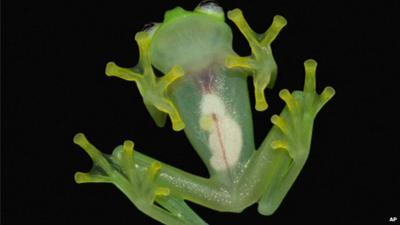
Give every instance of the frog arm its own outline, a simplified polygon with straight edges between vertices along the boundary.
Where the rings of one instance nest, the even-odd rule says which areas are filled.
[[[154,219],[165,224],[178,225],[188,224],[203,225],[207,224],[195,213],[190,208],[179,195],[169,188],[158,184],[161,168],[163,165],[159,162],[135,151],[133,141],[125,141],[123,145],[116,148],[111,155],[107,155],[100,152],[95,146],[90,143],[82,133],[78,133],[74,138],[74,142],[84,149],[93,160],[93,166],[89,173],[77,172],[74,179],[78,183],[112,183],[127,196],[130,201],[140,210]],[[174,170],[171,176],[191,176],[190,174],[186,174],[174,168],[167,168],[168,171]],[[157,201],[158,205],[154,204]]]
[[[317,94],[316,89],[316,80],[315,75],[317,62],[311,59],[304,62],[305,70],[305,79],[303,91],[295,91],[291,94],[286,88],[279,93],[280,98],[284,100],[286,105],[281,114],[272,116],[271,121],[274,125],[257,152],[257,160],[253,163],[252,167],[257,168],[257,172],[253,172],[253,176],[261,176],[265,179],[261,198],[258,203],[258,211],[264,215],[271,215],[278,207],[294,182],[306,161],[309,153],[311,142],[313,123],[316,116],[320,109],[334,96],[335,92],[332,87],[326,87],[321,94]],[[260,174],[264,172],[264,176]]]
[[[115,76],[128,81],[134,81],[136,84],[143,98],[144,104],[157,125],[161,127],[165,125],[167,113],[171,119],[172,125],[174,130],[177,131],[184,129],[184,124],[168,93],[168,87],[178,79],[183,76],[183,71],[181,67],[177,66],[173,67],[167,74],[160,78],[156,76],[151,65],[150,52],[149,47],[150,49],[151,37],[147,32],[142,31],[137,33],[135,37],[139,47],[139,52],[140,56],[138,65],[133,68],[123,68],[118,66],[113,62],[109,62],[106,67],[106,74],[109,76]]]
[[[273,57],[270,45],[277,36],[282,28],[287,24],[286,19],[283,17],[278,15],[274,17],[272,25],[262,34],[257,34],[252,30],[243,16],[241,9],[235,9],[227,13],[228,18],[233,21],[245,37],[247,40],[251,49],[251,55],[246,57],[241,57],[234,54],[227,56],[225,63],[228,68],[239,68],[247,70],[252,73],[255,98],[255,109],[259,111],[263,111],[267,109],[268,105],[266,101],[264,92],[267,87],[272,88],[277,76],[277,66]]]

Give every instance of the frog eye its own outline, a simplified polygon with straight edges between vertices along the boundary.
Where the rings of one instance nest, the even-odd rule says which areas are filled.
[[[156,30],[157,30],[160,24],[155,22],[150,22],[152,23],[148,23],[143,26],[142,31],[146,32],[151,36],[153,35]]]
[[[203,0],[203,1],[199,3],[197,7],[196,6],[195,11],[213,16],[214,16],[223,20],[224,18],[224,12],[217,2],[218,1],[210,0]]]

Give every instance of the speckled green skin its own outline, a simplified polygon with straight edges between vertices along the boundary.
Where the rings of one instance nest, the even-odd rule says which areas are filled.
[[[158,126],[163,126],[168,115],[171,119],[174,130],[183,130],[209,171],[211,177],[205,178],[190,174],[160,162],[133,150],[133,142],[125,141],[123,145],[116,148],[111,156],[102,154],[81,134],[75,135],[74,142],[81,146],[90,155],[94,162],[94,169],[88,173],[77,173],[75,178],[78,183],[97,182],[113,183],[142,211],[153,218],[165,224],[207,224],[183,202],[187,200],[219,211],[240,212],[249,205],[259,202],[258,211],[264,215],[270,215],[276,210],[298,175],[307,159],[311,143],[312,127],[316,114],[334,94],[334,90],[328,86],[319,96],[315,90],[315,72],[317,64],[314,60],[308,60],[304,63],[306,74],[304,90],[291,93],[285,89],[280,92],[280,97],[285,101],[286,106],[280,115],[275,115],[270,119],[274,125],[259,148],[255,149],[249,97],[247,87],[247,76],[252,76],[257,110],[262,111],[267,108],[264,93],[265,87],[271,87],[275,80],[277,71],[270,45],[286,22],[283,17],[276,16],[272,25],[264,34],[258,34],[251,30],[239,9],[228,12],[228,16],[237,26],[249,42],[252,52],[249,57],[240,57],[232,50],[232,32],[225,22],[223,10],[214,5],[210,8],[198,7],[192,12],[178,7],[166,13],[163,23],[136,35],[136,39],[139,45],[140,57],[138,65],[132,69],[121,68],[110,62],[106,70],[107,75],[120,77],[126,80],[136,82],[146,107]],[[212,152],[209,142],[209,134],[205,129],[207,122],[202,122],[201,103],[204,96],[211,93],[220,97],[228,114],[240,129],[240,137],[243,142],[237,162],[223,169],[218,169],[209,162]],[[155,76],[152,65],[166,75],[162,77]],[[221,134],[230,131],[220,130]]]

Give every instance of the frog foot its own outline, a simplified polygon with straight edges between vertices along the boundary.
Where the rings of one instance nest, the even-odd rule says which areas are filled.
[[[183,69],[179,66],[175,66],[165,75],[159,78],[155,74],[151,64],[150,51],[151,38],[149,32],[143,31],[135,34],[135,39],[138,44],[140,57],[137,66],[130,68],[124,68],[117,66],[114,62],[110,62],[107,64],[105,73],[109,76],[115,76],[128,81],[134,81],[136,84],[143,98],[144,104],[157,125],[161,127],[165,125],[167,113],[169,115],[173,126],[173,130],[178,131],[184,129],[184,124],[177,109],[174,105],[168,93],[168,87],[173,83],[184,75]]]
[[[140,153],[136,153],[138,160],[135,161],[134,154],[134,143],[129,140],[125,141],[122,146],[118,146],[111,155],[107,155],[100,152],[95,146],[90,143],[82,133],[78,133],[73,139],[74,143],[78,145],[86,151],[93,161],[93,167],[88,173],[79,172],[75,173],[75,181],[78,183],[112,183],[127,196],[136,207],[143,212],[154,219],[164,224],[173,225],[183,225],[187,224],[200,225],[207,224],[186,204],[184,200],[175,195],[170,194],[170,189],[159,185],[157,181],[161,167],[161,163],[155,160],[150,160],[140,161]]]
[[[287,105],[280,115],[273,115],[271,118],[271,122],[281,131],[281,135],[275,140],[271,142],[271,147],[275,149],[286,149],[293,160],[299,157],[307,157],[309,147],[311,140],[313,122],[318,112],[335,94],[335,90],[331,87],[326,87],[320,95],[316,91],[316,72],[317,62],[312,59],[304,61],[305,71],[305,75],[304,90],[291,93],[286,89],[280,91],[279,96]]]
[[[82,133],[78,133],[74,138],[74,143],[78,145],[86,151],[93,161],[93,166],[89,173],[77,172],[75,175],[75,181],[78,183],[111,183],[118,187],[122,192],[126,194],[131,201],[140,209],[144,211],[150,207],[152,207],[156,197],[169,195],[169,189],[164,187],[160,187],[155,184],[155,180],[162,165],[159,162],[155,161],[148,167],[146,171],[142,171],[137,168],[134,161],[134,143],[128,140],[123,143],[123,145],[116,148],[111,155],[107,155],[100,152],[95,146],[90,143]]]
[[[267,109],[268,105],[265,96],[264,92],[267,87],[272,88],[277,76],[277,66],[273,57],[270,45],[277,36],[281,30],[287,23],[286,19],[282,16],[276,15],[273,19],[272,25],[262,34],[258,34],[251,29],[244,17],[240,9],[235,9],[227,13],[228,18],[233,21],[247,40],[251,49],[252,54],[246,57],[242,57],[235,55],[228,55],[225,61],[225,65],[229,68],[240,68],[252,72],[255,97],[255,109],[259,111],[263,111]]]

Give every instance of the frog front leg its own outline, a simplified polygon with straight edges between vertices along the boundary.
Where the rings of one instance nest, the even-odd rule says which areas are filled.
[[[157,125],[161,127],[165,125],[167,113],[170,116],[174,131],[179,131],[184,128],[184,124],[177,110],[168,94],[168,86],[184,75],[181,66],[174,66],[167,74],[160,78],[157,78],[151,65],[150,52],[151,37],[148,32],[143,31],[137,33],[135,37],[139,47],[139,52],[140,56],[138,65],[133,68],[122,68],[118,66],[113,62],[109,62],[106,67],[106,74],[109,76],[116,76],[128,81],[134,81],[136,84],[143,98],[144,104]]]
[[[278,15],[274,17],[272,24],[266,32],[262,34],[257,34],[252,30],[243,16],[241,9],[235,9],[228,12],[228,18],[233,21],[245,37],[247,40],[251,49],[251,55],[246,57],[242,57],[235,55],[229,55],[226,59],[225,63],[228,68],[240,68],[248,71],[252,74],[253,78],[255,101],[255,109],[259,111],[263,111],[267,109],[268,105],[265,96],[264,92],[267,87],[272,88],[276,79],[277,73],[277,66],[273,57],[270,45],[277,36],[282,28],[287,24],[286,19],[283,17]]]

